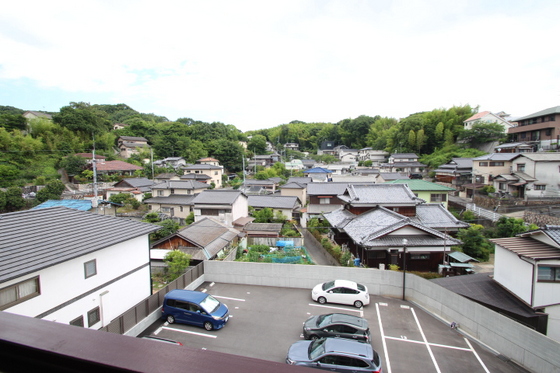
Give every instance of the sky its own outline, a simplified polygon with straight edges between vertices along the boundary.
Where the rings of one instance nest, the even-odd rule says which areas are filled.
[[[560,50],[558,46],[560,1],[492,0],[267,0],[206,0],[148,1],[138,0],[60,1],[2,0],[0,15],[0,105],[29,110],[57,111],[71,102],[87,102],[93,104],[125,104],[142,113],[153,113],[173,120],[186,117],[207,122],[220,122],[233,125],[242,131],[270,128],[296,120],[307,122],[335,122],[364,115],[403,118],[413,113],[469,104],[480,111],[507,112],[515,118],[560,105]]]

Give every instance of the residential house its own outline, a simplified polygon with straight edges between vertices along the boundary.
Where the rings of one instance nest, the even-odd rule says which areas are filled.
[[[300,204],[305,204],[307,200],[307,193],[306,184],[301,183],[297,182],[289,182],[280,187],[280,196],[294,196],[298,198]]]
[[[52,115],[44,112],[36,111],[26,111],[22,114],[23,118],[24,116],[28,121],[33,119],[42,118],[50,120],[52,120]]]
[[[325,141],[321,142],[320,146],[317,152],[318,155],[331,155],[336,156],[337,152],[335,149],[335,141],[333,141],[327,140],[329,141]]]
[[[338,197],[343,194],[351,183],[345,182],[330,182],[328,183],[311,183],[307,185],[307,195],[309,200],[302,221],[307,221],[313,218],[321,217],[323,213],[328,213],[344,206],[344,202]],[[363,182],[362,183],[358,183],[355,185],[373,185],[373,182]]]
[[[271,167],[274,163],[282,161],[281,160],[281,156],[278,154],[271,154],[267,155],[254,155],[254,157],[253,158],[248,160],[248,162],[246,166],[248,170],[254,170],[257,166],[261,166],[266,168]]]
[[[382,163],[386,162],[386,158],[390,155],[388,152],[381,150],[375,150],[370,147],[366,147],[359,150],[357,160],[360,161],[372,161],[372,164],[376,166]]]
[[[560,226],[546,226],[540,229],[519,234],[515,237],[491,239],[495,246],[494,280],[513,294],[531,309],[542,314],[548,314],[548,323],[545,334],[556,341],[560,341]]]
[[[305,170],[303,172],[304,176],[312,178],[313,182],[327,182],[331,179],[333,171],[331,170],[320,167],[316,167],[311,169]]]
[[[287,184],[293,182],[300,183],[298,184],[306,185],[314,181],[312,177],[290,177],[286,183]]]
[[[389,156],[387,163],[383,163],[379,164],[379,168],[381,172],[402,172],[407,174],[418,173],[422,173],[427,165],[418,162],[418,156],[413,153],[396,153]]]
[[[384,183],[396,180],[400,180],[409,178],[409,177],[406,173],[398,172],[379,172],[376,174],[372,174],[375,178],[375,183]]]
[[[494,151],[500,153],[522,153],[533,152],[535,151],[534,146],[528,143],[524,142],[515,142],[513,143],[505,143],[494,147]]]
[[[299,151],[299,144],[297,143],[286,143],[284,146],[285,149],[287,149],[295,151]]]
[[[504,112],[500,112],[495,114],[488,111],[482,111],[484,112],[477,113],[467,119],[463,122],[465,130],[471,130],[473,125],[478,124],[498,123],[504,127],[504,132],[507,132],[510,127],[513,127],[513,123],[508,120],[509,115]]]
[[[114,184],[114,188],[134,188],[138,189],[141,193],[147,193],[151,192],[151,188],[155,183],[154,181],[147,178],[125,178],[120,181]]]
[[[369,267],[382,268],[392,264],[399,265],[402,269],[405,262],[408,270],[435,271],[443,260],[446,252],[451,246],[461,244],[461,242],[449,235],[429,226],[432,225],[450,225],[454,223],[452,218],[448,214],[449,224],[436,221],[446,216],[442,214],[431,214],[428,210],[418,215],[417,208],[425,202],[414,195],[406,184],[375,184],[367,186],[348,186],[345,192],[337,197],[345,203],[344,207],[323,215],[332,226],[333,238],[337,243],[350,250],[353,255],[358,258]],[[442,205],[432,205],[434,210],[445,211]]]
[[[512,159],[510,170],[493,178],[493,184],[497,192],[505,193],[522,198],[555,198],[560,197],[560,153],[523,153]]]
[[[521,154],[511,153],[491,153],[480,157],[473,158],[472,177],[473,177],[472,181],[474,184],[493,185],[493,179],[501,174],[509,173],[511,169],[513,159],[514,159]]]
[[[303,163],[302,160],[298,159],[294,159],[292,160],[284,163],[286,169],[289,170],[302,170],[306,168]]]
[[[154,165],[160,167],[170,167],[176,169],[186,166],[187,164],[184,158],[180,157],[169,157],[161,160],[157,160],[153,162]]]
[[[337,147],[338,154],[338,158],[341,162],[346,163],[355,163],[357,164],[359,156],[359,150],[355,149],[351,149],[344,146],[342,146],[339,148]]]
[[[129,176],[133,176],[135,172],[143,170],[143,167],[131,164],[123,161],[116,160],[110,161],[106,161],[103,160],[95,162],[96,171],[98,175],[114,175]],[[92,169],[94,165],[88,165],[87,168]]]
[[[193,200],[196,195],[208,189],[209,185],[201,182],[189,180],[166,180],[152,186],[152,197],[144,201],[148,206],[151,212],[157,212],[182,222],[186,219],[193,210]]]
[[[508,129],[508,134],[512,136],[512,141],[517,142],[530,142],[535,145],[537,149],[548,150],[553,149],[558,150],[558,138],[560,138],[560,106],[556,106],[533,113],[516,119],[517,125]]]
[[[154,182],[158,183],[159,182],[170,180],[180,180],[180,176],[174,173],[160,173],[154,177]]]
[[[145,149],[149,149],[148,140],[143,137],[121,136],[117,139],[117,144],[120,154],[120,156],[124,158],[129,158],[135,154],[139,154],[141,150]]]
[[[278,182],[270,179],[264,180],[250,179],[246,179],[240,187],[239,190],[246,194],[270,194],[275,193],[278,187]]]
[[[464,184],[472,183],[473,158],[452,158],[452,160],[434,170],[435,174],[435,180],[440,183],[448,184],[454,188],[461,189]]]
[[[245,234],[246,234],[248,238],[254,238],[271,237],[275,238],[281,236],[281,232],[283,225],[282,223],[253,223],[251,222],[244,226],[243,230]]]
[[[179,250],[191,256],[191,264],[194,265],[206,260],[213,260],[224,255],[238,243],[241,232],[231,227],[229,227],[211,218],[205,217],[170,235],[155,242],[151,246],[151,251],[159,257],[165,257],[165,254],[172,250]]]
[[[193,209],[195,217],[195,221],[198,221],[205,217],[212,217],[228,226],[232,226],[233,222],[242,217],[248,217],[248,199],[246,195],[237,190],[214,190],[206,190],[197,195],[193,200]]]
[[[151,295],[151,286],[149,260],[149,235],[162,227],[156,225],[92,213],[64,207],[51,207],[9,213],[0,215],[0,311],[61,323],[96,329],[100,329],[147,297]]]
[[[299,214],[298,210],[301,206],[297,197],[293,196],[264,195],[248,195],[248,205],[258,211],[265,208],[270,208],[275,216],[278,212],[287,217],[286,220],[299,219]]]
[[[127,125],[128,127],[128,124],[120,123],[114,123],[113,126],[113,130],[115,130],[124,129]]]
[[[475,269],[472,263],[480,261],[462,252],[456,251],[451,251],[447,256],[447,260],[444,264],[440,265],[441,271],[442,276],[455,276],[460,275],[473,274]]]
[[[302,162],[304,169],[309,169],[314,167],[316,163],[315,160],[311,159],[303,159]]]
[[[181,168],[183,171],[185,176],[192,175],[196,180],[201,181],[198,177],[198,175],[205,175],[204,178],[208,177],[208,183],[213,185],[217,188],[221,188],[223,184],[222,181],[223,170],[223,166],[219,165],[219,160],[212,158],[203,158],[196,161],[196,164],[182,167]]]
[[[167,180],[152,185],[151,188],[152,192],[152,196],[163,197],[167,197],[173,195],[195,195],[201,193],[209,188],[208,184],[190,180]]]
[[[441,203],[447,210],[448,206],[448,198],[449,194],[456,191],[454,188],[449,187],[427,181],[415,179],[397,179],[399,180],[387,181],[388,184],[407,184],[414,194],[418,197],[429,203]]]
[[[77,153],[73,155],[80,157],[85,158],[88,164],[92,164],[93,162],[94,156],[96,161],[97,162],[105,162],[106,158],[106,157],[101,155],[90,153]]]

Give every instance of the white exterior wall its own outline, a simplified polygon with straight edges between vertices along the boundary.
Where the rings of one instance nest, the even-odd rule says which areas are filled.
[[[243,195],[240,195],[236,200],[232,206],[232,212],[230,218],[230,219],[232,219],[227,222],[228,226],[233,226],[233,221],[237,220],[239,218],[248,216],[249,207],[248,202],[248,198]]]
[[[488,160],[484,160],[478,161],[473,161],[473,172],[472,170],[473,178],[473,183],[476,176],[484,176],[484,184],[488,184],[493,185],[493,182],[489,182],[489,175],[492,175],[494,177],[501,174],[510,174],[511,170],[512,162],[510,161],[504,161],[504,166],[492,166],[480,167],[480,162],[487,162],[488,164],[491,162],[502,162],[502,161]]]
[[[521,259],[514,253],[495,244],[495,255],[494,278],[495,280],[514,294],[528,304],[531,304],[531,293],[533,281],[533,265]]]
[[[554,305],[556,306],[545,307],[545,311],[548,315],[547,336],[557,341],[560,341],[560,305]]]
[[[41,294],[33,298],[5,310],[5,311],[26,316],[34,317],[57,307],[62,307],[42,319],[59,322],[66,324],[80,316],[84,316],[84,326],[87,327],[87,312],[97,307],[101,307],[100,312],[104,325],[100,322],[92,326],[95,330],[100,328],[150,295],[149,241],[148,234],[57,265],[9,282],[3,283],[2,286],[10,285],[39,275]],[[97,275],[85,279],[84,263],[96,259]],[[123,274],[131,273],[119,279]],[[109,292],[101,297],[105,291]]]
[[[556,282],[538,282],[538,280],[535,284],[534,299],[533,307],[538,307],[550,305],[560,305],[560,284]],[[538,266],[560,266],[560,260],[543,260],[538,262]]]
[[[517,170],[517,163],[525,163],[525,173],[536,178],[539,183],[546,183],[546,189],[543,191],[535,189],[534,185],[531,185],[531,190],[526,192],[528,196],[558,196],[560,193],[559,187],[560,181],[560,161],[556,162],[535,162],[525,157],[521,157],[514,161],[514,171]]]

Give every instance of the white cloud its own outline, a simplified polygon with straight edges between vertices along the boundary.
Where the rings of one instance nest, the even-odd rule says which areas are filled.
[[[242,1],[161,1],[91,1],[78,3],[71,1],[22,1],[5,4],[0,20],[0,82],[8,82],[26,78],[42,86],[83,94],[104,94],[108,103],[123,102],[142,112],[152,112],[173,119],[184,116],[207,121],[222,121],[244,130],[270,127],[296,119],[307,121],[335,121],[364,114],[403,117],[415,112],[462,104],[481,105],[481,109],[523,115],[558,104],[558,54],[554,39],[560,32],[555,17],[559,9],[555,1],[543,2],[532,8],[520,1],[511,2],[506,10],[483,1],[360,1],[282,2]]]

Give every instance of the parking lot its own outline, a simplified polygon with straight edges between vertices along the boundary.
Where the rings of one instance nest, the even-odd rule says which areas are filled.
[[[156,322],[141,335],[152,334],[179,341],[186,346],[284,363],[288,349],[293,342],[303,339],[302,332],[303,322],[312,315],[339,312],[363,317],[368,320],[372,337],[372,346],[381,356],[384,372],[527,372],[512,363],[498,357],[491,351],[464,337],[460,332],[441,322],[422,310],[407,302],[391,298],[372,296],[370,304],[360,309],[349,306],[331,304],[321,305],[311,300],[311,290],[216,283],[205,283],[196,290],[208,292],[230,308],[230,320],[222,330],[213,331],[182,324],[168,324],[162,321]]]

